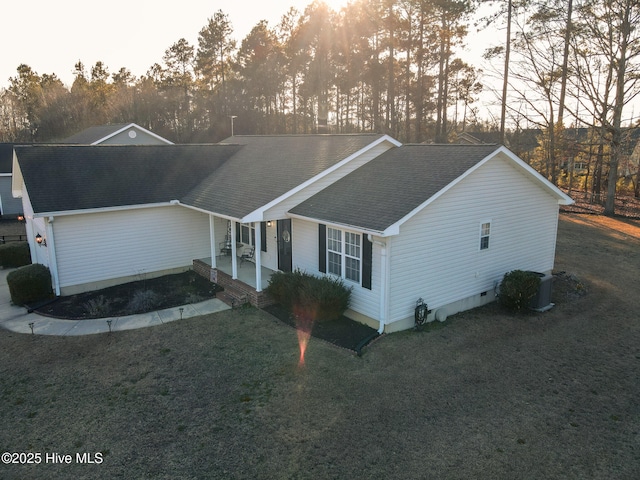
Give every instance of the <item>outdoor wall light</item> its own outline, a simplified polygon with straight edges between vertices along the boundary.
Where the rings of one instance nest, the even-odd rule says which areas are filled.
[[[19,214],[17,217],[17,219],[19,222],[23,222],[25,219],[24,215],[23,214]]]
[[[40,245],[41,246],[47,246],[46,239],[44,238],[38,233],[35,238],[36,243]]]
[[[266,225],[270,228],[272,226],[272,222],[271,221],[267,221]]]

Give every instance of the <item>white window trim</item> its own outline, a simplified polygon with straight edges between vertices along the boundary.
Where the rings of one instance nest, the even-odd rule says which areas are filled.
[[[478,251],[485,251],[490,249],[491,247],[492,222],[491,218],[480,222],[479,231]],[[484,234],[483,227],[488,224],[489,228],[488,234]],[[487,246],[483,249],[483,239],[487,237]]]
[[[252,223],[241,223],[240,226],[240,238],[237,239],[238,242],[244,244],[244,245],[255,246],[251,239],[255,238],[255,226],[254,222],[250,222]],[[243,239],[243,229],[244,227],[248,227],[248,233],[249,239],[248,237],[248,242],[244,242]],[[253,235],[252,233],[253,230]]]
[[[326,233],[327,237],[326,244],[326,270],[329,275],[339,277],[346,281],[359,285],[362,283],[362,275],[363,261],[362,256],[363,252],[362,235],[356,232],[352,231],[335,228],[327,226]],[[358,257],[346,253],[347,250],[346,241],[347,234],[351,234],[360,239],[360,244],[358,245],[359,253]],[[358,263],[358,281],[346,277],[346,258],[355,259]],[[332,253],[340,256],[340,262],[341,274],[338,275],[330,271],[329,262],[330,254]],[[334,240],[330,236],[330,231],[332,230],[340,232],[340,251],[330,249],[330,242]]]

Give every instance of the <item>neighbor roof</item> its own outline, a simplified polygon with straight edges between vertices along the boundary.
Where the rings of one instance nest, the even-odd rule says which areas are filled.
[[[98,144],[129,128],[134,128],[147,133],[169,144],[173,143],[134,123],[124,123],[122,124],[114,124],[94,126],[88,128],[65,139],[59,142],[65,144],[72,144],[91,145]]]
[[[484,159],[502,147],[498,145],[436,145],[419,144],[393,148],[359,168],[292,209],[292,214],[327,222],[351,226],[376,232],[383,232],[461,176]]]
[[[0,173],[12,173],[13,150],[14,144],[10,143],[0,143]]]
[[[235,145],[147,145],[125,146],[89,146],[35,145],[31,146],[16,147],[19,167],[35,213],[47,213],[168,202],[178,200],[219,167],[242,147]]]
[[[375,143],[389,137],[376,134],[355,134],[351,135],[306,135],[238,136],[231,137],[224,141],[244,145],[234,156],[232,161],[223,165],[182,199],[183,203],[212,212],[236,218],[243,218],[323,172]]]

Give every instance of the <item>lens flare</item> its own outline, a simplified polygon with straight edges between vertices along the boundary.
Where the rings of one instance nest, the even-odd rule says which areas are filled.
[[[305,364],[305,355],[308,344],[316,317],[316,308],[307,306],[293,306],[293,312],[295,320],[299,346],[300,352],[299,367],[303,367]]]

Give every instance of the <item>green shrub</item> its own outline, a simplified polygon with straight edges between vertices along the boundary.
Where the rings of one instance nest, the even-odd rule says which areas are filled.
[[[0,245],[0,266],[6,268],[12,268],[19,267],[31,264],[31,258],[29,244],[26,242],[12,242]]]
[[[515,270],[505,274],[501,283],[499,293],[499,302],[510,310],[519,311],[530,306],[531,301],[538,291],[541,280],[539,274],[534,272],[528,271]]]
[[[334,320],[340,318],[349,305],[352,289],[345,286],[342,279],[329,277],[317,277],[297,270],[289,273],[277,272],[271,276],[267,292],[275,301],[291,311],[303,311],[307,315],[313,315],[315,320]]]
[[[297,269],[293,272],[286,273],[284,272],[275,272],[271,277],[266,291],[277,303],[290,310],[294,304],[298,300],[299,292],[301,286],[305,275],[299,270]]]
[[[33,264],[18,268],[10,272],[7,276],[7,280],[12,302],[16,305],[20,305],[31,304],[49,299],[53,297],[51,282],[51,276],[48,267],[40,264]]]

